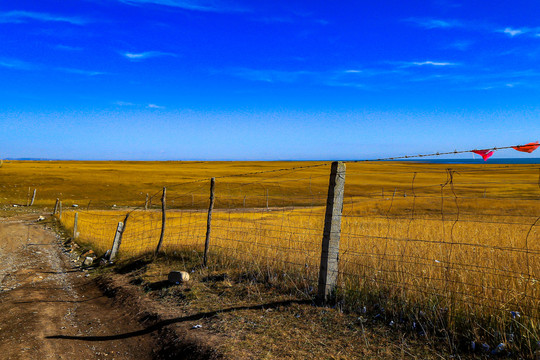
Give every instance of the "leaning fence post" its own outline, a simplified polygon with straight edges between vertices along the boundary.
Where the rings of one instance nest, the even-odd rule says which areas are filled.
[[[213,177],[210,182],[210,202],[208,211],[207,222],[207,229],[205,242],[205,246],[203,260],[203,266],[207,267],[207,263],[209,246],[211,231],[211,222],[212,214],[214,203],[214,194],[215,182],[215,178]]]
[[[33,206],[36,195],[36,190],[38,189],[34,189],[33,192],[32,198],[30,204],[30,206]]]
[[[113,244],[109,258],[109,261],[112,262],[116,257],[120,247],[123,234],[125,230],[127,221],[129,217],[129,213],[125,216],[124,222],[119,222],[116,230],[114,239]]]
[[[161,249],[164,237],[166,224],[166,187],[163,187],[163,192],[161,200],[162,204],[162,224],[160,237],[155,253],[157,255]]]
[[[73,236],[74,241],[77,237],[78,218],[78,212],[76,212],[74,218],[73,235]]]
[[[53,213],[52,215],[54,216],[57,212],[58,210],[59,200],[57,197],[54,208]]]
[[[338,272],[339,247],[341,228],[341,219],[343,207],[343,203],[346,167],[344,162],[333,162],[331,166],[331,170],[327,200],[320,265],[318,289],[318,300],[322,302],[326,301],[336,287]]]

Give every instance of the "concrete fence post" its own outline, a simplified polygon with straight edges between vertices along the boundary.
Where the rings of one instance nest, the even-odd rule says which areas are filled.
[[[163,187],[163,191],[161,200],[162,206],[162,223],[160,237],[155,253],[156,256],[161,250],[162,245],[164,237],[166,225],[166,187]]]
[[[53,214],[52,214],[53,216],[56,215],[56,214],[58,210],[59,203],[59,199],[57,197],[54,207]]]
[[[109,261],[112,262],[116,257],[119,251],[123,235],[124,231],[125,232],[127,221],[129,217],[129,212],[124,219],[124,222],[119,222],[116,230],[114,239],[113,244],[109,258]]]
[[[213,177],[210,182],[210,201],[207,218],[207,229],[205,241],[205,246],[203,260],[203,266],[207,267],[208,254],[210,241],[211,231],[211,225],[212,213],[214,205],[215,195],[214,197],[215,182],[215,178]]]
[[[338,272],[339,248],[341,229],[341,220],[343,208],[344,189],[346,168],[345,163],[341,162],[333,162],[331,166],[331,171],[329,183],[323,236],[322,245],[317,298],[319,302],[325,302],[333,293],[337,284]]]
[[[119,222],[116,230],[114,239],[113,244],[109,258],[109,262],[110,260],[111,262],[115,259],[119,249],[121,239],[121,235],[123,230],[123,222]]]
[[[30,206],[33,206],[36,195],[36,193],[37,189],[35,189],[34,188],[33,193],[30,203]]]
[[[78,220],[78,212],[76,212],[74,218],[73,235],[73,236],[74,241],[77,237]]]

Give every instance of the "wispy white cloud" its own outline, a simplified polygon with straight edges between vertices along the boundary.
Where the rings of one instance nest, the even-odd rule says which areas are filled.
[[[298,81],[302,77],[311,77],[315,74],[313,72],[300,70],[301,71],[285,71],[279,70],[259,69],[239,68],[231,71],[230,73],[231,75],[249,80],[256,81],[272,83],[276,83],[280,82],[291,83]]]
[[[330,80],[325,83],[325,85],[335,87],[344,87],[362,89],[367,89],[369,88],[366,84],[358,82],[346,81]]]
[[[413,65],[422,66],[426,65],[433,66],[453,66],[457,65],[455,63],[447,62],[426,61],[425,61],[421,62],[412,62]]]
[[[403,70],[395,69],[376,69],[370,68],[338,70],[317,71],[307,70],[296,70],[292,71],[268,69],[236,68],[228,71],[226,74],[252,81],[261,82],[272,84],[283,83],[298,83],[337,87],[368,88],[366,82],[368,78],[379,77],[384,78],[391,77],[403,72]]]
[[[511,37],[522,36],[520,35],[540,36],[540,28],[516,27],[506,26],[508,27],[502,28],[493,24],[476,21],[470,21],[466,22],[452,19],[448,20],[429,18],[408,18],[403,21],[409,22],[426,29],[444,29],[461,28],[470,31],[487,33],[491,32],[494,33],[503,33]],[[463,49],[462,43],[457,43],[455,47],[461,50]]]
[[[15,59],[5,58],[0,58],[0,67],[2,67],[16,70],[39,71],[57,71],[74,74],[88,76],[93,76],[104,75],[108,73],[98,71],[86,70],[74,68],[56,67],[52,67],[41,64],[31,63]]]
[[[106,74],[105,72],[97,71],[87,70],[72,68],[57,68],[57,70],[68,73],[80,75],[91,76],[105,75]]]
[[[46,13],[35,12],[21,11],[11,11],[9,12],[4,12],[0,13],[0,23],[25,23],[32,20],[36,21],[51,22],[61,22],[68,23],[74,25],[85,25],[89,21],[78,17],[68,17],[59,15],[55,15]]]
[[[115,105],[122,106],[136,106],[136,104],[130,102],[120,101],[116,101],[112,103]]]
[[[532,28],[528,27],[521,27],[517,28],[513,27],[507,27],[503,29],[499,29],[494,32],[496,32],[505,34],[511,38],[524,36],[529,37],[536,38],[540,37],[540,27],[536,27]]]
[[[429,18],[409,18],[404,20],[413,23],[421,27],[428,29],[434,29],[439,28],[446,29],[466,26],[461,21],[450,19],[452,20],[445,20]]]
[[[530,30],[524,29],[516,29],[508,27],[503,30],[500,30],[500,32],[504,33],[512,37],[524,34]]]
[[[474,67],[474,65],[465,66],[459,63],[428,60],[412,62],[385,62],[378,67],[369,68],[357,67],[346,69],[320,71],[306,70],[296,70],[292,71],[268,69],[237,68],[219,72],[232,76],[256,82],[272,84],[296,84],[350,88],[360,89],[366,91],[375,91],[387,89],[401,89],[410,87],[410,83],[442,84],[451,88],[464,90],[494,88],[528,87],[540,88],[540,72],[535,70],[509,71],[503,71],[497,68]]]
[[[423,66],[432,67],[442,67],[455,66],[459,64],[457,64],[452,62],[434,61],[428,60],[426,61],[421,61],[399,62],[395,62],[398,66],[403,67],[425,67]]]
[[[130,5],[137,5],[139,6],[147,4],[151,4],[179,8],[187,10],[206,12],[245,12],[247,9],[228,3],[222,1],[212,0],[117,0],[123,3]]]
[[[130,102],[122,101],[114,101],[113,104],[118,106],[125,107],[143,107],[149,109],[166,109],[164,108],[166,107],[151,103],[145,105],[143,104],[139,104]]]
[[[169,56],[176,57],[177,55],[172,53],[156,51],[146,51],[148,52],[136,53],[128,53],[130,52],[123,53],[123,56],[133,61],[138,61],[150,58],[156,57]]]
[[[456,49],[461,51],[465,51],[469,49],[473,44],[473,41],[468,40],[465,40],[461,41],[457,41],[450,44],[445,48],[447,48]]]
[[[71,51],[82,51],[83,49],[82,47],[70,46],[68,45],[58,44],[53,47],[60,50]]]
[[[5,58],[0,58],[0,67],[22,70],[35,70],[39,68],[39,66],[35,64],[15,59]]]

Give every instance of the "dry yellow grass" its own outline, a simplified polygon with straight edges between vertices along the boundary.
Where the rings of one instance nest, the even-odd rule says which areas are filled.
[[[484,336],[479,324],[491,326],[502,334],[521,334],[522,343],[533,349],[532,342],[539,339],[540,280],[539,203],[538,165],[451,165],[416,164],[412,163],[348,163],[340,258],[340,296],[352,309],[375,304],[389,306],[396,314],[420,306],[434,325],[468,330],[471,338]],[[126,209],[78,211],[80,240],[103,252],[111,247],[116,225],[131,211],[121,248],[121,256],[127,257],[155,251],[161,228],[161,213],[155,209],[159,204],[159,186],[167,185],[169,210],[163,250],[168,253],[187,249],[201,251],[204,245],[209,178],[216,176],[216,209],[214,213],[211,239],[212,261],[228,262],[265,273],[269,281],[288,283],[304,293],[312,293],[317,278],[329,166],[321,163],[259,163],[239,162],[199,163],[12,163],[5,163],[2,172],[15,165],[14,180],[31,165],[55,180],[48,183],[42,179],[42,194],[49,194],[37,204],[52,206],[59,192],[67,205],[93,199],[91,208],[109,208],[113,203]],[[133,210],[133,206],[143,205],[145,193],[155,194],[152,211]],[[69,230],[73,224],[74,211],[63,211],[62,222]],[[31,184],[23,183],[18,196],[23,199]],[[281,168],[305,167],[311,165],[324,165],[277,172]],[[521,314],[513,319],[511,311]],[[245,176],[230,176],[250,172]]]

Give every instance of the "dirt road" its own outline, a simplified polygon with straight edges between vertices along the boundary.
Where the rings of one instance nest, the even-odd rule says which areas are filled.
[[[5,359],[150,359],[154,357],[152,350],[154,340],[151,334],[115,339],[113,335],[129,333],[142,329],[142,326],[123,311],[113,306],[111,299],[105,297],[93,282],[89,280],[85,272],[76,269],[68,256],[62,252],[58,239],[53,231],[49,230],[40,222],[36,222],[38,215],[26,215],[22,217],[0,219],[0,358]],[[106,336],[107,341],[99,341],[99,336]]]

